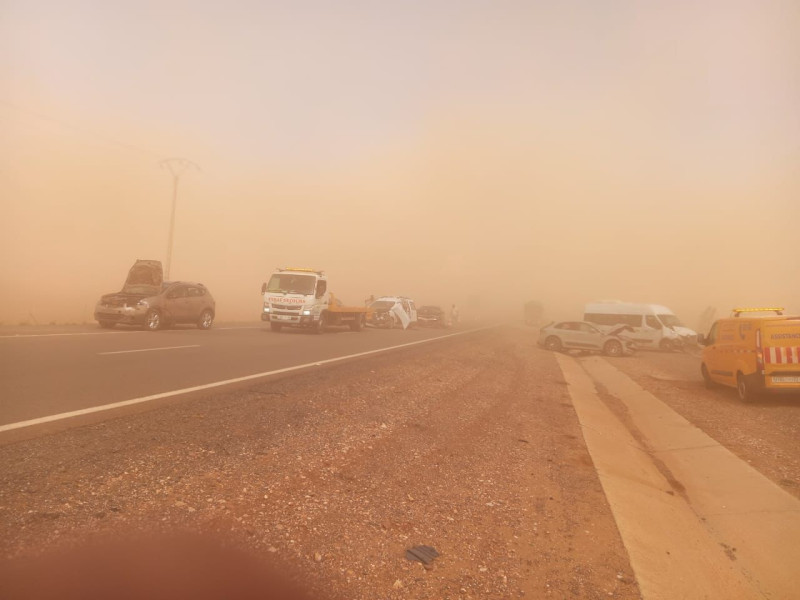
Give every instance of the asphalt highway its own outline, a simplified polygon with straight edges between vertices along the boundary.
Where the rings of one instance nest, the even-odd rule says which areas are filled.
[[[271,332],[263,323],[250,325],[216,326],[206,331],[190,327],[153,332],[131,329],[102,330],[92,326],[65,329],[8,330],[0,332],[0,433],[31,427],[45,422],[66,421],[76,412],[112,414],[116,404],[150,403],[159,399],[151,396],[172,397],[268,377],[278,371],[302,367],[313,368],[357,355],[468,332],[466,327],[456,330],[421,329],[403,330],[380,330],[368,328],[356,333],[345,329],[331,329],[323,335],[315,335],[299,330],[285,330],[280,333]]]

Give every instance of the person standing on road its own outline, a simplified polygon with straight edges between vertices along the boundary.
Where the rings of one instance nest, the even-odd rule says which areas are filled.
[[[456,304],[452,304],[452,306],[450,312],[450,318],[451,324],[455,326],[456,325],[458,324],[459,316],[459,312],[457,307]]]

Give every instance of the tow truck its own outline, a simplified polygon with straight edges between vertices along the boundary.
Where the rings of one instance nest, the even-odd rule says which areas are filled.
[[[272,331],[280,332],[283,327],[305,328],[321,335],[328,326],[347,326],[353,331],[361,331],[365,324],[371,311],[367,306],[346,306],[327,290],[327,277],[324,271],[307,268],[293,268],[276,268],[267,283],[262,284],[263,305],[261,317],[262,321],[269,322]]]

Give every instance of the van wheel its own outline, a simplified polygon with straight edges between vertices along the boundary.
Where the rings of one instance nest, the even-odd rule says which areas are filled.
[[[711,378],[707,368],[705,364],[701,364],[701,373],[704,383],[704,384],[707,389],[711,389],[715,387],[715,382]]]
[[[621,343],[614,340],[606,342],[603,349],[604,354],[608,356],[615,357],[621,356],[623,353],[623,348]]]
[[[549,336],[545,341],[545,349],[552,351],[559,352],[563,350],[563,346],[561,341],[558,337],[554,336]]]
[[[739,398],[742,402],[750,403],[756,400],[756,394],[747,381],[744,375],[740,371],[737,375],[737,390]]]
[[[660,351],[661,350],[666,352],[670,352],[674,350],[674,345],[671,340],[663,339],[662,339],[659,344]]]

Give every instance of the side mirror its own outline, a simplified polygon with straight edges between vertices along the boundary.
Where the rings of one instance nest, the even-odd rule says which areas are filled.
[[[263,294],[266,293],[267,289],[267,285],[266,283],[262,283],[261,293]]]

